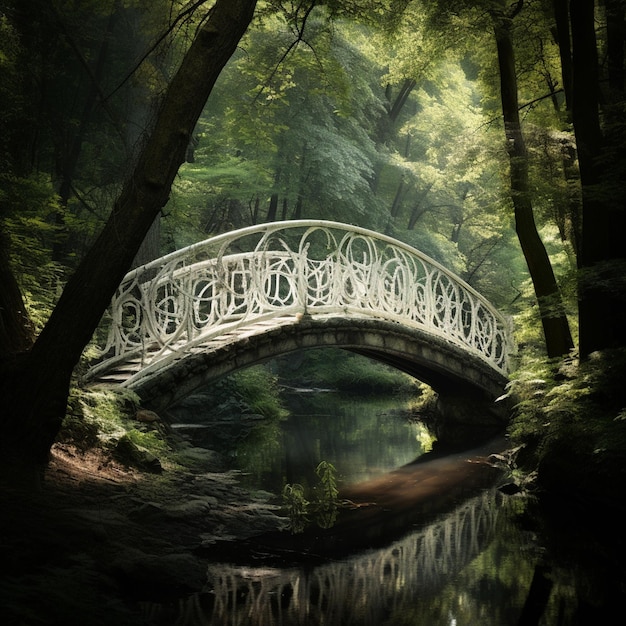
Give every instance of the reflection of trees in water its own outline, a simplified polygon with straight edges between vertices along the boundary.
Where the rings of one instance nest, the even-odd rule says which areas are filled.
[[[180,602],[176,609],[154,606],[148,610],[149,616],[156,623],[183,625],[188,624],[266,626],[310,624],[357,624],[377,626],[403,607],[414,605],[421,592],[436,589],[465,567],[491,541],[499,508],[496,503],[497,493],[487,492],[466,502],[444,518],[380,550],[366,552],[351,558],[318,566],[311,570],[232,566],[227,564],[210,564],[208,570],[208,587],[212,587],[212,594],[197,594]]]

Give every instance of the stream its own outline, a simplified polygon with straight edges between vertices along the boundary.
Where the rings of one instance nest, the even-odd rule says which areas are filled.
[[[540,533],[529,521],[526,499],[502,493],[503,472],[491,463],[489,455],[507,447],[503,439],[486,443],[482,448],[443,455],[430,452],[430,435],[420,422],[408,422],[406,408],[399,399],[347,399],[330,392],[289,393],[289,418],[274,424],[241,424],[241,432],[228,431],[230,461],[242,472],[242,483],[258,493],[279,494],[285,484],[300,484],[311,499],[316,494],[316,467],[322,460],[334,464],[342,506],[332,526],[318,523],[313,514],[303,532],[269,534],[235,545],[226,541],[212,546],[205,591],[172,604],[145,606],[151,624],[188,624],[265,626],[316,625],[516,626],[621,623],[602,620],[620,606],[623,594],[611,555],[577,531],[545,525]],[[199,440],[217,436],[215,423],[208,428],[194,424],[180,424]]]

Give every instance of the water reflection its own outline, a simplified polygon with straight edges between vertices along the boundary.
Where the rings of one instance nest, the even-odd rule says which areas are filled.
[[[610,558],[599,559],[592,542],[585,538],[583,552],[592,554],[590,573],[584,573],[571,557],[575,544],[557,533],[565,559],[551,561],[544,537],[522,529],[518,519],[527,517],[522,498],[503,496],[485,483],[494,484],[483,464],[456,455],[425,462],[421,431],[391,410],[397,402],[348,401],[338,409],[330,404],[334,397],[320,394],[305,398],[314,404],[304,407],[296,396],[292,419],[280,424],[259,425],[233,447],[235,461],[248,472],[251,485],[279,492],[285,481],[304,482],[322,458],[337,464],[345,480],[341,494],[358,504],[374,501],[377,505],[356,510],[357,520],[341,519],[329,535],[316,528],[293,543],[284,535],[256,540],[256,546],[227,544],[208,555],[213,561],[207,569],[206,591],[167,605],[144,605],[145,621],[155,626],[204,624],[208,625],[297,626],[306,624],[400,626],[501,626],[609,623],[595,618],[618,606],[624,594]],[[523,622],[524,608],[534,605],[534,582],[543,572],[549,583],[549,596],[534,607],[536,618]]]
[[[156,624],[189,624],[275,626],[322,624],[359,624],[365,626],[411,623],[504,624],[508,622],[472,621],[458,620],[452,611],[453,603],[448,606],[450,621],[430,622],[414,622],[409,619],[423,612],[429,613],[432,600],[470,563],[492,542],[496,529],[499,508],[497,491],[489,490],[464,503],[444,517],[378,550],[367,550],[355,556],[307,568],[284,568],[239,566],[221,563],[209,565],[207,575],[208,593],[194,595],[173,606],[147,608],[147,617]]]
[[[407,421],[408,407],[407,402],[393,398],[347,398],[335,393],[292,393],[284,395],[290,415],[270,433],[267,426],[259,424],[257,430],[238,445],[235,460],[237,467],[247,473],[246,484],[279,494],[285,483],[299,483],[309,488],[317,482],[314,471],[320,461],[329,461],[337,468],[340,484],[360,482],[382,474],[416,459],[425,452],[431,437],[423,424]]]

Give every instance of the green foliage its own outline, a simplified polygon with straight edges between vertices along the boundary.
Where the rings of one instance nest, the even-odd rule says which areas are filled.
[[[306,499],[303,486],[299,484],[288,484],[284,486],[282,494],[283,501],[289,520],[289,527],[293,533],[302,533],[308,521],[306,516],[310,502]]]
[[[340,504],[338,500],[337,471],[333,464],[326,461],[321,461],[316,468],[315,472],[319,480],[319,484],[313,489],[313,500],[308,501],[304,487],[300,484],[288,484],[284,486],[282,493],[283,503],[289,518],[289,527],[293,533],[299,533],[303,531],[310,520],[308,516],[312,516],[321,528],[329,528],[334,525]]]
[[[303,384],[310,386],[334,389],[350,393],[384,394],[393,393],[414,393],[417,385],[416,380],[400,371],[371,359],[336,348],[308,350],[283,357],[279,357],[276,361],[279,374],[284,381],[292,385]]]
[[[414,390],[415,380],[409,376],[395,369],[372,360],[353,355],[349,355],[341,361],[334,374],[329,372],[328,383],[333,383],[336,388],[344,391],[361,392],[376,394],[408,392]]]
[[[415,2],[376,0],[365,2],[298,3],[270,2],[260,4],[260,17],[221,76],[196,131],[195,162],[184,165],[164,215],[165,248],[181,247],[212,233],[266,220],[269,197],[280,196],[279,216],[336,219],[377,229],[412,244],[452,269],[500,306],[517,315],[518,340],[529,352],[541,344],[539,320],[532,287],[514,238],[510,203],[505,197],[508,172],[502,166],[505,152],[501,137],[497,71],[487,2]],[[200,15],[171,33],[129,81],[129,59],[137,59],[169,22],[170,3],[138,1],[119,3],[85,0],[59,4],[54,22],[45,11],[32,20],[17,20],[19,3],[6,2],[0,20],[0,220],[10,237],[12,261],[38,331],[54,306],[69,265],[82,255],[113,203],[132,145],[148,120],[150,105]],[[576,304],[576,277],[570,232],[577,191],[565,175],[564,156],[573,143],[558,108],[563,97],[557,93],[523,109],[539,226],[572,313]],[[530,376],[547,381],[542,389],[527,386],[522,377],[513,384],[521,393],[519,433],[556,430],[584,421],[580,411],[597,412],[594,393],[581,384],[579,374],[566,382],[555,376]],[[344,352],[311,352],[291,378],[321,386],[361,392],[412,391],[414,382],[400,373]],[[518,55],[520,99],[527,103],[545,94],[558,75],[558,54],[540,3],[525,3],[512,31]],[[251,412],[277,417],[282,413],[275,381],[264,371],[250,369],[234,379]],[[86,441],[114,426],[113,417],[99,424],[90,401],[69,411],[87,417],[67,420],[66,431],[83,428]],[[97,83],[107,103],[90,109],[93,85],[84,68],[96,68],[100,49],[109,38],[112,42]],[[623,283],[623,267],[615,265],[579,277],[609,290]],[[395,98],[406,84],[413,84],[396,119],[390,119]],[[69,174],[72,190],[67,204],[59,201],[60,181]],[[397,28],[392,36],[379,26],[392,14]],[[70,171],[72,146],[78,148],[78,162]],[[67,247],[61,263],[55,247],[61,242]],[[72,34],[72,40],[58,32],[60,23]],[[107,32],[112,11],[116,28]]]
[[[139,398],[133,393],[125,390],[90,390],[73,388],[68,403],[68,410],[61,429],[57,437],[57,441],[74,445],[78,450],[85,451],[101,448],[124,464],[151,473],[161,473],[163,460],[173,467],[180,463],[181,458],[189,465],[189,461],[174,451],[161,424],[146,424],[136,421],[134,417],[138,407]]]
[[[184,189],[176,200],[188,206],[187,198],[201,198],[205,225],[216,230],[265,220],[270,196],[277,194],[280,199],[280,217],[292,218],[298,212],[303,217],[351,220],[357,215],[360,223],[376,218],[375,201],[370,189],[375,148],[370,132],[382,107],[382,91],[375,74],[368,70],[369,61],[349,37],[348,28],[330,28],[323,7],[312,12],[307,20],[305,41],[299,41],[284,23],[284,17],[269,16],[247,35],[246,54],[237,54],[226,69],[212,96],[213,107],[206,110],[200,122],[195,165],[185,168],[193,178],[193,188]],[[236,216],[227,214],[227,209],[234,201],[242,207]]]
[[[136,446],[141,449],[146,450],[155,455],[166,454],[170,451],[170,446],[162,436],[156,431],[144,431],[132,428],[126,432],[125,437]]]
[[[129,429],[129,417],[135,410],[138,404],[138,397],[131,392],[120,390],[87,390],[73,387],[68,402],[68,408],[63,425],[58,437],[58,441],[71,442],[81,449],[87,449],[103,444],[110,440],[123,436]]]
[[[338,493],[337,484],[337,471],[333,464],[326,461],[321,461],[316,468],[315,472],[320,481],[320,500],[326,503],[333,503],[336,501]]]
[[[285,416],[286,412],[281,403],[279,395],[277,378],[271,375],[267,368],[263,366],[254,366],[235,373],[232,377],[236,392],[251,412],[256,413],[270,419],[279,419]]]
[[[515,374],[510,386],[510,395],[516,399],[515,416],[510,428],[513,441],[526,446],[534,464],[544,468],[543,479],[547,482],[555,479],[559,475],[564,484],[595,485],[597,490],[605,490],[611,481],[624,479],[626,454],[626,423],[623,418],[626,404],[626,391],[623,383],[626,373],[626,350],[615,350],[592,354],[587,360],[580,362],[574,357],[554,362],[536,358],[526,358],[523,365]]]

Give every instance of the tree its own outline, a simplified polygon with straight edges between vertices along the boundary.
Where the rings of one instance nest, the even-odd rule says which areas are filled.
[[[515,58],[511,32],[511,21],[523,6],[523,0],[519,0],[512,13],[508,12],[501,6],[490,10],[496,42],[500,80],[500,93],[509,160],[511,192],[514,209],[516,228],[521,247],[525,257],[538,301],[548,356],[554,357],[566,354],[574,347],[559,288],[546,250],[537,230],[533,209],[529,181],[529,165],[527,149],[520,121]]]
[[[217,0],[200,26],[164,96],[151,132],[138,157],[137,162],[113,208],[108,221],[67,284],[47,323],[30,350],[3,361],[0,385],[3,409],[0,425],[1,430],[0,457],[5,464],[45,465],[51,446],[64,418],[72,373],[85,347],[90,340],[117,286],[130,266],[146,234],[168,198],[172,183],[185,156],[193,130],[216,80],[252,19],[257,0]]]
[[[509,159],[510,196],[514,211],[516,232],[534,287],[540,312],[547,352],[550,357],[565,354],[573,347],[573,343],[558,284],[556,280],[549,256],[539,235],[535,219],[529,175],[529,158],[520,118],[517,73],[513,33],[514,19],[524,8],[524,0],[519,0],[510,6],[505,0],[456,0],[450,3],[436,3],[434,8],[430,8],[431,28],[448,30],[457,38],[461,23],[467,29],[473,19],[473,30],[468,31],[476,37],[487,28],[493,33],[496,45],[500,108],[504,124],[506,146]]]
[[[626,196],[626,155],[625,140],[624,41],[626,30],[623,3],[618,0],[606,0],[603,24],[606,30],[605,48],[608,62],[603,86],[601,65],[595,28],[596,4],[593,0],[579,0],[570,4],[569,20],[572,36],[572,116],[576,139],[582,189],[582,242],[579,263],[579,320],[580,354],[585,357],[596,350],[626,346],[626,287],[624,280],[626,265],[626,212],[625,208]],[[567,57],[570,51],[561,43],[562,55]]]
[[[248,225],[250,219],[267,220],[302,217],[337,219],[377,228],[378,212],[369,185],[375,148],[368,131],[382,108],[383,91],[371,61],[361,50],[358,29],[344,22],[335,23],[330,28],[328,10],[320,5],[292,32],[284,14],[268,17],[246,37],[246,53],[236,54],[224,73],[212,97],[218,96],[217,105],[203,115],[199,124],[200,140],[195,163],[186,165],[182,172],[186,179],[178,188],[184,203],[204,203],[207,209],[203,222],[214,228]]]
[[[412,244],[478,284],[486,285],[485,277],[501,279],[490,289],[505,304],[515,297],[504,272],[489,270],[502,244],[511,250],[511,258],[520,255],[510,237],[508,211],[493,220],[494,205],[502,200],[499,176],[502,149],[494,153],[494,134],[478,104],[478,81],[467,78],[455,56],[446,54],[440,41],[434,47],[417,31],[423,27],[423,15],[417,9],[403,19],[401,32],[389,38],[377,28],[341,19],[328,26],[328,8],[319,6],[295,27],[282,15],[268,17],[246,37],[245,50],[234,55],[211,96],[215,105],[202,116],[198,128],[199,143],[194,163],[186,164],[175,187],[175,200],[168,208],[167,226],[176,229],[171,239],[179,244],[192,242],[202,235],[267,219],[332,218],[381,230]],[[204,230],[192,236],[188,229],[196,215]],[[480,245],[487,229],[490,245]],[[184,211],[185,220],[176,217],[176,211]],[[495,235],[500,227],[506,235]]]

